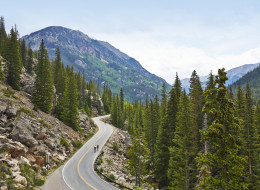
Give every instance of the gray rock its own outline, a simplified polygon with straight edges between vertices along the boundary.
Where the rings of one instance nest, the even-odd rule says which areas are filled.
[[[47,146],[49,148],[54,151],[55,149],[56,151],[56,145],[52,140],[48,139],[45,141],[45,143]]]
[[[16,116],[19,108],[14,105],[10,105],[10,103],[7,108],[5,113],[6,113],[8,117],[12,117]]]
[[[30,124],[28,120],[24,118],[20,117],[14,121],[14,127],[10,135],[11,139],[18,141],[22,143],[31,148],[37,145],[38,145],[38,141],[33,138],[31,133],[28,129]]]

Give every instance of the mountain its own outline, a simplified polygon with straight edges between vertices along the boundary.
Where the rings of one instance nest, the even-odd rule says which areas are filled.
[[[226,84],[227,86],[235,82],[246,74],[250,71],[251,71],[257,67],[260,66],[260,63],[255,63],[257,64],[247,64],[237,67],[234,68],[227,71],[227,76],[229,79]],[[189,91],[189,84],[190,86],[189,80],[191,79],[187,78],[186,78],[181,80],[182,87],[187,91]],[[206,86],[206,82],[208,81],[208,76],[210,75],[205,75],[207,76],[201,76],[200,79],[202,83],[203,88],[204,87]]]
[[[93,39],[79,31],[73,30],[58,26],[51,26],[30,34],[23,37],[25,40],[27,45],[29,44],[34,51],[39,49],[40,42],[43,39],[51,60],[55,58],[55,52],[56,48],[60,48],[62,60],[65,65],[73,65],[76,71],[80,70],[85,72],[86,80],[93,80],[101,86],[105,84],[111,88],[114,93],[119,93],[121,86],[123,89],[126,100],[131,101],[143,99],[148,95],[152,97],[160,94],[161,87],[163,83],[166,83],[168,90],[171,86],[163,79],[145,70],[138,61],[122,52],[106,42]]]
[[[260,99],[260,66],[258,66],[258,67],[251,71],[246,74],[238,80],[229,86],[232,88],[232,89],[234,93],[236,89],[238,86],[242,86],[240,87],[245,88],[247,82],[248,82],[252,91],[252,95],[255,103]]]

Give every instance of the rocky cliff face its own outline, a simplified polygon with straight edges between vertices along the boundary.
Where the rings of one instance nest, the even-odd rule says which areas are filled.
[[[93,80],[101,86],[105,84],[109,86],[114,92],[119,93],[121,86],[125,93],[125,98],[130,101],[145,98],[147,94],[152,96],[159,95],[160,97],[160,89],[163,83],[165,83],[169,89],[170,85],[166,83],[166,81],[155,75],[150,73],[142,67],[140,63],[133,58],[130,57],[106,42],[95,40],[89,37],[81,32],[62,27],[52,26],[54,27],[48,27],[39,31],[35,32],[23,37],[28,45],[29,43],[33,50],[38,50],[41,40],[44,39],[45,44],[51,59],[55,59],[55,49],[59,47],[60,48],[62,60],[65,65],[73,65],[76,70],[86,71],[86,80]]]
[[[81,135],[50,115],[40,111],[33,110],[33,105],[30,99],[33,86],[34,77],[30,76],[23,72],[21,76],[21,83],[23,91],[18,92],[11,89],[8,85],[0,83],[0,186],[4,188],[10,187],[18,188],[18,187],[27,189],[33,185],[41,185],[43,177],[49,170],[60,165],[64,161],[80,146],[89,135],[94,133],[95,127],[91,119],[84,113],[80,113],[80,127],[84,130],[84,135]]]

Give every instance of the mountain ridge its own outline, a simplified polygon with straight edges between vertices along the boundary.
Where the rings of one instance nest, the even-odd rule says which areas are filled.
[[[259,66],[260,66],[260,63],[256,63],[254,64],[245,64],[231,69],[226,71],[227,72],[227,76],[229,79],[226,83],[227,86],[232,84],[239,80],[242,77]],[[186,78],[181,80],[182,84],[182,87],[187,91],[189,91],[189,82],[190,78]],[[206,75],[204,76],[200,76],[200,79],[203,87],[207,86],[206,85],[207,80],[208,82],[208,76],[210,75]]]
[[[65,65],[73,65],[76,70],[81,71],[85,70],[86,80],[93,80],[101,86],[105,84],[113,90],[113,92],[119,93],[121,86],[126,94],[126,99],[130,101],[144,99],[147,95],[151,97],[160,96],[161,84],[166,83],[168,90],[171,86],[163,79],[147,71],[138,61],[124,53],[107,42],[93,39],[79,30],[74,30],[60,26],[51,26],[32,33],[23,37],[28,45],[29,44],[34,51],[38,50],[41,39],[43,39],[47,50],[51,59],[55,59],[55,52],[56,48],[60,47],[61,56],[62,60]]]

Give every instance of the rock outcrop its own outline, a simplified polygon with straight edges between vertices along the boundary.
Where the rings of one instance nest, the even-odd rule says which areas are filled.
[[[118,183],[123,184],[126,186],[131,187],[135,185],[135,178],[129,174],[129,173],[126,168],[127,162],[127,151],[129,147],[131,140],[129,135],[128,132],[117,128],[114,128],[114,132],[113,133],[108,141],[102,149],[104,153],[102,157],[102,162],[98,167],[99,170],[103,171],[102,173],[108,176],[112,175],[115,177],[115,181]]]

